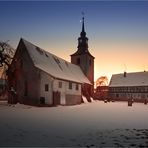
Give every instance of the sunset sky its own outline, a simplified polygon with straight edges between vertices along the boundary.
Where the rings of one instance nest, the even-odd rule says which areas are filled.
[[[81,12],[85,12],[85,28],[87,35],[89,39],[89,50],[94,57],[95,55],[95,80],[102,75],[106,75],[110,79],[111,75],[117,73],[121,73],[125,71],[130,72],[141,71],[148,70],[148,1],[142,1],[144,2],[136,1],[76,1],[72,2],[68,1],[43,1],[45,2],[36,1],[10,2],[12,1],[4,2],[0,1],[0,41],[4,41],[9,40],[9,44],[16,48],[21,37],[58,56],[70,61],[70,55],[74,53],[77,49],[77,39],[80,35],[81,29],[81,25],[80,21],[82,17]]]

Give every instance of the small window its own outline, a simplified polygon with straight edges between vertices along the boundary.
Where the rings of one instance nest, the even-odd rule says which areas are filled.
[[[44,54],[46,55],[44,56],[49,57],[47,53]]]
[[[62,82],[59,82],[59,88],[62,88]]]
[[[80,63],[80,58],[77,58],[77,65],[81,64]]]
[[[69,82],[69,89],[72,89],[72,82]]]
[[[116,94],[117,99],[119,96],[119,94]]]
[[[48,84],[45,84],[45,91],[48,91],[49,89],[49,88]]]
[[[76,84],[76,90],[79,90],[79,86],[80,85]]]
[[[36,50],[42,55],[43,55],[43,51],[38,47],[36,47]]]
[[[60,60],[57,58],[53,56],[53,58],[61,70],[63,70],[60,64]]]

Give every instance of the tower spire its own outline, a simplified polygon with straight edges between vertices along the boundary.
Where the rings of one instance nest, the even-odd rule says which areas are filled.
[[[82,12],[82,27],[81,36],[86,36],[86,34],[84,24],[84,12]]]
[[[85,32],[84,23],[84,15],[82,18],[82,32]]]

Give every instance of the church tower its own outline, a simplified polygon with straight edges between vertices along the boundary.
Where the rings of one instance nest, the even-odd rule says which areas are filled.
[[[90,81],[92,84],[91,88],[88,88],[90,89],[86,91],[90,92],[88,93],[92,95],[93,91],[94,83],[94,58],[90,53],[88,49],[88,37],[87,39],[84,25],[84,16],[82,19],[82,30],[80,34],[80,37],[78,39],[78,44],[77,48],[78,48],[76,52],[75,53],[71,55],[71,63],[78,65],[79,65],[83,72]]]

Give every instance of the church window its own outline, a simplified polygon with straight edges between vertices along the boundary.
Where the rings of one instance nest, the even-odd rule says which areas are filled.
[[[46,55],[44,56],[49,57],[47,53],[44,54]]]
[[[80,63],[80,58],[77,58],[77,65],[81,64]]]
[[[119,94],[116,94],[117,99],[119,96]]]
[[[53,58],[61,70],[63,70],[60,64],[60,60],[57,58],[53,56]]]
[[[69,82],[69,89],[72,89],[72,82]]]
[[[45,91],[48,91],[49,89],[49,85],[47,84],[45,84]]]
[[[59,88],[62,88],[62,82],[59,82]]]
[[[43,51],[38,47],[36,47],[36,50],[42,55],[43,55]]]
[[[80,85],[76,84],[76,90],[79,90],[79,86]]]

